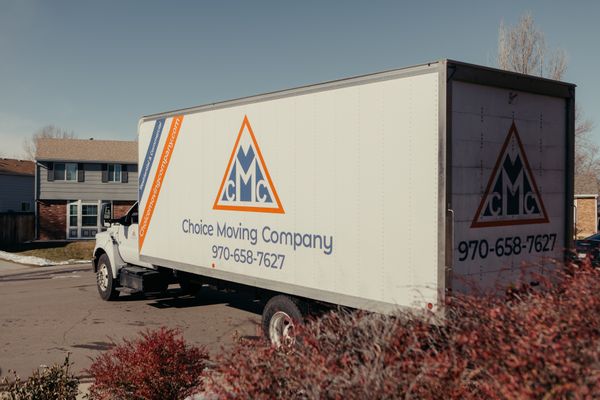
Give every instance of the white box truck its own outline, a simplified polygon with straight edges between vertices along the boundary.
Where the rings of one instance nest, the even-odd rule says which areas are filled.
[[[304,304],[316,301],[387,313],[399,308],[439,310],[450,291],[467,291],[470,286],[506,288],[520,280],[525,265],[545,274],[571,245],[573,212],[574,85],[447,60],[143,117],[139,123],[139,202],[121,219],[106,219],[113,226],[98,235],[93,259],[101,297],[112,300],[122,291],[163,290],[173,274],[187,290],[201,283],[237,284],[256,289],[268,298],[262,318],[264,329],[275,343],[290,339],[294,320],[301,319]]]

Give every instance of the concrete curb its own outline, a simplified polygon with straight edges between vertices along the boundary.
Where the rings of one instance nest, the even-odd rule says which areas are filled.
[[[88,392],[89,388],[92,384],[92,380],[91,379],[87,379],[85,380],[81,380],[78,388],[79,392],[76,398],[78,400],[83,400],[85,399]]]
[[[41,275],[51,273],[58,273],[75,271],[78,272],[92,271],[91,264],[77,264],[54,266],[34,266],[18,264],[14,264],[19,266],[17,267],[4,268],[4,267],[0,265],[0,278],[9,278],[11,277]]]

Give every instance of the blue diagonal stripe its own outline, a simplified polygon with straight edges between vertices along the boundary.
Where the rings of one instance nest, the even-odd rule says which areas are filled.
[[[142,167],[139,179],[139,200],[141,200],[145,187],[156,152],[160,139],[164,125],[165,118],[156,120],[152,135],[151,140],[148,147]]]

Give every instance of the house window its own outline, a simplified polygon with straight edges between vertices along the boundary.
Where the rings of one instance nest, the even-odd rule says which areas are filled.
[[[75,228],[78,224],[78,207],[77,203],[72,203],[70,204],[69,205],[70,210],[69,217],[69,225]]]
[[[54,167],[54,180],[59,181],[77,181],[77,163],[56,163]]]
[[[96,227],[98,224],[98,205],[90,205],[82,204],[81,206],[82,222],[82,226],[88,227],[91,226]]]
[[[121,182],[121,164],[108,164],[108,181],[111,182]]]
[[[99,212],[104,201],[95,201],[91,202],[78,200],[76,201],[72,201],[67,204],[67,237],[70,239],[80,239],[93,238],[97,232],[104,230],[103,227],[99,226]]]

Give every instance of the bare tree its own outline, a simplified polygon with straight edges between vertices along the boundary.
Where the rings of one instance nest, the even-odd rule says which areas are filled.
[[[567,57],[564,50],[558,49],[551,51],[546,47],[544,34],[535,24],[531,13],[523,14],[516,26],[506,26],[502,21],[499,30],[498,43],[497,64],[500,69],[543,77],[556,80],[562,80],[567,70]],[[594,127],[594,123],[584,117],[580,107],[576,107],[575,120],[575,172],[576,176],[593,174],[600,179],[600,148],[591,137],[591,133]]]
[[[31,160],[35,159],[37,148],[37,143],[39,139],[53,138],[71,139],[77,137],[73,131],[68,131],[53,125],[48,125],[41,128],[34,133],[31,138],[24,139],[23,144],[23,149],[25,156],[25,158]]]
[[[576,108],[575,117],[576,124],[575,129],[575,176],[594,176],[600,180],[600,158],[598,155],[600,152],[600,146],[595,142],[591,136],[595,124],[590,120],[585,118],[579,108]]]
[[[520,19],[518,24],[514,27],[505,25],[502,20],[499,28],[497,61],[499,68],[520,73],[545,77],[557,80],[561,80],[566,72],[567,66],[566,54],[563,50],[559,49],[551,53],[547,49],[543,32],[538,29],[530,13],[525,13]]]

